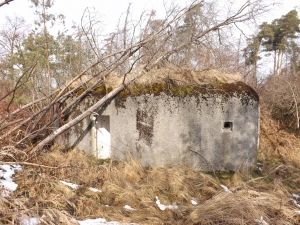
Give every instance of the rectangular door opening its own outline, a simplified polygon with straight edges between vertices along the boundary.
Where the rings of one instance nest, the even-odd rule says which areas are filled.
[[[111,143],[110,124],[110,120],[109,116],[101,115],[97,117],[96,127],[97,131],[96,135],[97,143],[97,157],[101,159],[107,159],[111,157]]]

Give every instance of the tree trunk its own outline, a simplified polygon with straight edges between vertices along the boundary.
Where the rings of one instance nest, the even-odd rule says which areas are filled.
[[[102,106],[108,101],[112,99],[114,97],[125,88],[125,84],[122,84],[109,93],[102,98],[96,103],[88,109],[78,116],[61,127],[56,130],[50,135],[42,141],[35,147],[29,153],[33,154],[40,150],[46,145],[55,139],[56,137],[64,132],[81,121],[85,118],[89,116],[95,111],[99,109]]]

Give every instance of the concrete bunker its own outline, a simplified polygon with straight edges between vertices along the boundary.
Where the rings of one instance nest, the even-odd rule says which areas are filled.
[[[125,160],[129,157],[139,160],[145,166],[163,166],[183,164],[201,170],[236,170],[244,166],[249,167],[254,166],[258,144],[259,122],[259,103],[258,96],[253,89],[240,81],[224,82],[219,80],[208,83],[202,80],[197,82],[175,83],[168,77],[168,81],[147,83],[136,83],[123,91],[107,105],[79,124],[62,139],[65,145],[75,147],[102,159]],[[84,100],[81,107],[82,111],[98,100],[108,91],[100,87],[92,95]]]

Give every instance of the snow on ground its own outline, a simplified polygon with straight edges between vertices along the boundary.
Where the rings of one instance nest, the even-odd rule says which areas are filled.
[[[178,209],[178,205],[177,207],[176,203],[174,203],[171,205],[166,205],[162,204],[157,196],[156,197],[156,204],[161,211],[163,211],[167,209],[174,210]]]
[[[124,205],[124,207],[123,208],[129,211],[134,211],[137,210],[128,205]]]
[[[60,183],[61,183],[70,188],[74,190],[77,190],[80,186],[80,185],[68,182],[61,180],[60,179]],[[88,190],[94,192],[102,192],[102,191],[96,188],[90,187],[89,186]]]
[[[296,206],[299,208],[300,208],[300,204],[294,199],[291,199],[295,205]]]
[[[105,219],[101,218],[96,218],[98,219],[89,219],[78,221],[79,225],[136,225],[138,224],[129,223],[131,224],[127,223],[122,223],[114,221],[107,222]]]
[[[260,219],[256,219],[255,222],[259,225],[269,225],[263,218],[262,216]]]
[[[293,193],[292,196],[292,198],[291,199],[294,204],[299,208],[300,208],[300,195],[298,194]]]
[[[130,223],[131,224],[126,223],[122,223],[115,221],[109,221],[111,222],[105,221],[107,220],[102,218],[99,218],[95,219],[91,219],[79,220],[77,221],[79,225],[136,225],[138,224],[134,224]],[[40,222],[39,218],[35,217],[24,217],[20,218],[20,225],[39,225],[40,223]]]
[[[102,191],[96,188],[90,187],[87,189],[93,192],[102,192]]]
[[[228,187],[224,185],[221,184],[220,186],[222,187],[225,192],[232,193],[232,191],[230,191]]]
[[[300,208],[300,195],[295,193],[293,193],[292,196],[291,201],[294,203],[296,207]],[[297,216],[298,214],[300,217],[300,210],[296,210],[295,212]]]
[[[35,217],[26,217],[28,216],[20,218],[20,225],[39,225],[40,223],[40,222],[39,218]]]
[[[61,180],[60,182],[66,186],[70,187],[72,189],[76,190],[80,187],[78,186],[80,185],[72,183],[64,181]]]
[[[299,200],[300,202],[300,195],[298,194],[293,193],[292,196],[295,200]]]
[[[13,193],[17,188],[18,185],[13,181],[12,176],[17,172],[22,170],[22,167],[19,165],[0,165],[0,189],[4,189],[2,190],[0,190],[0,193],[2,197],[8,197],[12,191]]]
[[[195,206],[196,205],[198,205],[198,203],[195,198],[192,198],[191,200],[191,204]]]

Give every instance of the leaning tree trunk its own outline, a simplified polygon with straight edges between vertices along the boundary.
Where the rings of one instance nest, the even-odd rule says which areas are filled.
[[[125,88],[125,84],[121,84],[116,88],[112,91],[110,92],[102,98],[96,103],[77,117],[67,123],[56,130],[50,135],[33,148],[29,153],[33,154],[40,150],[46,145],[52,141],[59,135],[66,131],[70,128],[75,125],[81,121],[85,118],[89,116],[95,111],[105,104],[106,102],[110,100]]]

